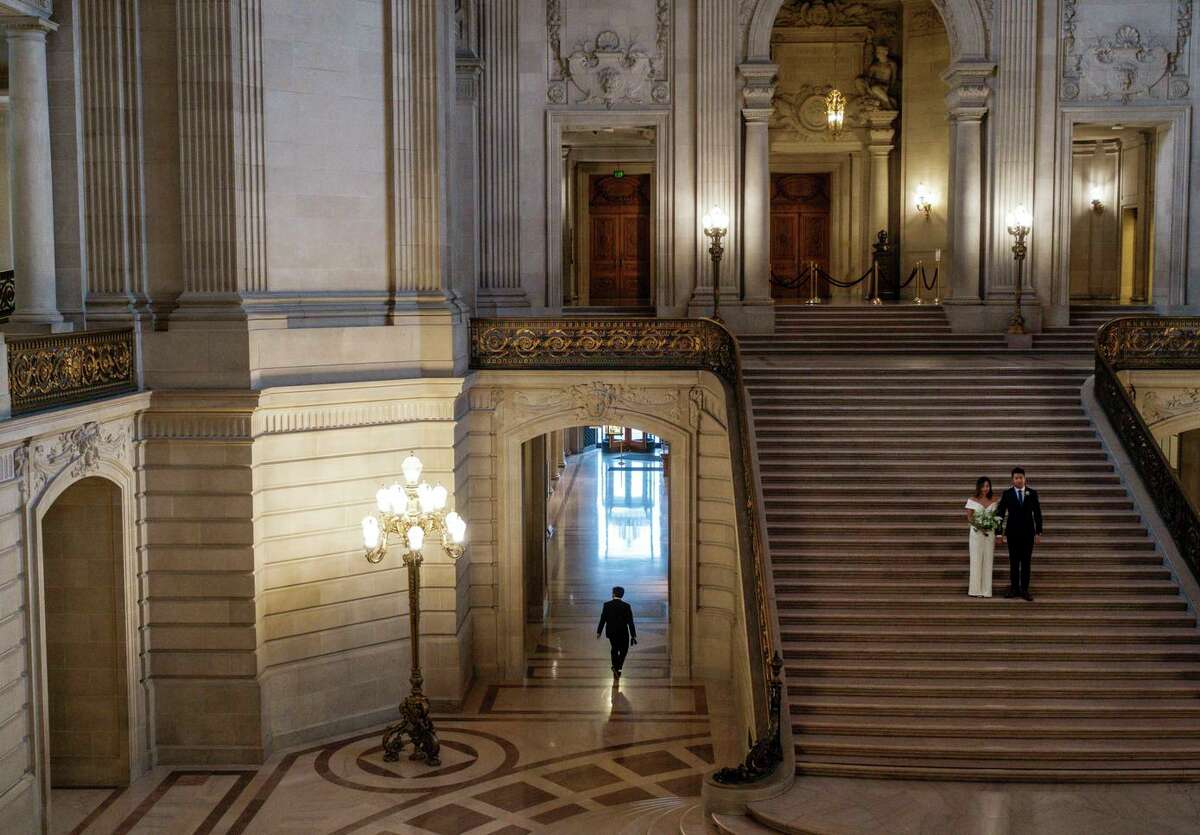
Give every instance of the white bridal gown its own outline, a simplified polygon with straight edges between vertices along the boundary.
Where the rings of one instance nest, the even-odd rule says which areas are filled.
[[[968,593],[972,597],[992,597],[993,564],[996,539],[995,533],[985,534],[969,526],[970,571]],[[998,500],[986,507],[973,499],[969,499],[964,507],[972,511],[994,510],[998,504]]]

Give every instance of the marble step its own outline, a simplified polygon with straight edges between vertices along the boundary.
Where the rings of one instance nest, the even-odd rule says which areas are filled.
[[[1143,761],[1154,766],[1172,762],[1200,768],[1200,741],[1191,738],[1121,739],[998,739],[955,740],[924,737],[848,737],[806,733],[796,744],[797,757],[811,758],[836,756],[849,758],[864,757],[873,762],[894,758],[906,759],[920,757],[928,761],[941,761],[949,765],[957,759],[983,759],[995,762],[1005,761],[1018,764],[1031,758],[1046,762],[1085,763],[1098,758],[1108,760]]]
[[[974,624],[970,623],[893,625],[883,630],[869,626],[855,626],[781,625],[780,634],[785,643],[819,643],[824,645],[872,643],[876,646],[917,642],[960,644],[1064,645],[1075,646],[1103,643],[1109,644],[1200,645],[1200,630],[1185,628],[1104,627],[1093,625],[1083,616],[1064,626],[1044,626],[1034,630],[1022,628],[1023,624]]]
[[[933,586],[928,591],[916,596],[897,588],[889,595],[886,586],[866,590],[846,589],[854,594],[838,597],[828,590],[806,584],[802,587],[775,582],[780,621],[791,624],[827,622],[846,622],[873,623],[890,618],[917,623],[961,622],[965,618],[980,622],[1005,621],[1033,624],[1045,622],[1063,623],[1079,621],[1117,625],[1139,623],[1196,626],[1196,616],[1187,613],[1187,604],[1174,587],[1164,593],[1148,590],[1144,584],[1130,583],[1116,601],[1102,588],[1063,584],[1056,596],[1050,582],[1036,584],[1040,595],[1035,612],[1022,605],[1025,601],[1007,602],[997,592],[992,603],[968,597],[960,589],[966,585],[957,581]],[[996,573],[994,580],[1006,579],[1007,570]]]
[[[985,720],[996,716],[999,708],[1014,702],[998,702],[991,697],[968,695],[951,698],[912,698],[902,699],[874,696],[853,696],[848,698],[802,697],[788,699],[788,713],[792,718],[807,716],[851,716],[874,715],[938,720],[944,718],[968,718]],[[1200,725],[1200,701],[1191,698],[1179,699],[1133,699],[1112,697],[1095,700],[1053,698],[1021,701],[1021,714],[1033,718],[1053,718],[1066,720],[1102,718],[1125,719],[1188,720]]]
[[[896,570],[896,556],[883,547],[864,551],[857,545],[851,550],[842,547],[799,547],[781,548],[772,543],[773,568],[774,572],[785,571],[794,566],[826,563],[834,559],[856,566],[886,565]],[[1035,557],[1038,570],[1054,566],[1082,567],[1119,566],[1123,567],[1144,566],[1163,567],[1162,558],[1156,549],[1122,550],[1101,551],[1094,548],[1086,551],[1076,548],[1057,552],[1044,550],[1039,546]],[[919,551],[904,554],[904,569],[923,565],[944,568],[951,565],[961,567],[967,558],[965,543],[960,543],[957,549]],[[997,564],[1006,561],[1003,550],[997,558]]]
[[[1042,699],[1077,699],[1081,700],[1130,699],[1200,699],[1200,681],[1193,680],[1097,678],[1065,681],[1053,676],[1037,680],[984,680],[968,677],[913,681],[911,677],[878,678],[868,677],[810,678],[799,683],[793,683],[790,676],[786,687],[788,698],[834,697],[847,696],[854,698],[869,697],[877,699],[986,698],[1022,705]],[[880,713],[887,713],[886,708],[881,708]]]
[[[967,662],[984,660],[1012,662],[1037,661],[1093,661],[1116,664],[1126,661],[1200,663],[1200,647],[1185,644],[1171,645],[1146,644],[1102,646],[1088,645],[1017,644],[999,647],[979,643],[942,641],[936,644],[908,643],[881,643],[871,647],[864,647],[859,643],[803,643],[785,640],[783,644],[785,658],[797,658],[835,660],[886,660],[893,663],[910,662],[943,663],[951,667]]]
[[[1200,679],[1200,663],[1173,663],[1126,661],[1121,663],[1044,661],[1017,664],[1004,662],[966,661],[950,666],[939,663],[894,663],[885,661],[851,660],[840,662],[810,660],[802,658],[788,661],[787,676],[806,680],[810,678],[866,678],[871,677],[894,678],[917,675],[923,680],[932,680],[972,677],[1020,680],[1053,678],[1062,680],[1106,678],[1111,679]],[[878,713],[878,705],[862,712],[864,716]]]
[[[982,722],[950,718],[934,722],[915,722],[910,718],[881,716],[872,714],[857,716],[793,718],[793,733],[826,737],[851,736],[858,739],[903,737],[947,740],[987,738],[998,739],[1061,739],[1065,740],[1114,739],[1164,740],[1169,739],[1200,741],[1200,725],[1188,717],[1165,720],[1135,721],[1105,717],[1068,719],[1036,717],[1011,719],[999,712],[994,716]]]
[[[895,583],[898,572],[895,566],[847,564],[843,562],[829,562],[779,566],[772,569],[776,585],[802,580],[831,579],[856,589],[865,581],[886,579]],[[1045,564],[1039,560],[1037,567],[1039,580],[1077,581],[1082,580],[1171,580],[1170,570],[1161,564],[1148,566],[1118,566],[1085,564],[1075,565]],[[953,566],[904,565],[903,573],[908,582],[919,582],[932,579],[965,581],[968,576],[968,567],[959,560]],[[1007,566],[1001,566],[997,560],[993,576],[1007,578]]]

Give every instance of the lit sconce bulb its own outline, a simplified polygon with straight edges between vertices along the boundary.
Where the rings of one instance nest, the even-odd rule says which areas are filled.
[[[845,125],[845,116],[846,98],[838,89],[834,88],[829,91],[825,97],[825,102],[827,113],[827,124],[829,132],[836,138],[840,137]]]
[[[925,183],[918,184],[916,192],[916,208],[917,212],[922,214],[929,220],[932,208],[932,198]]]
[[[722,236],[728,228],[729,220],[727,213],[717,205],[713,205],[706,213],[703,218],[703,222],[705,230],[712,234],[719,231]]]
[[[448,490],[440,483],[431,489],[434,504],[432,509],[439,511],[445,508],[448,500]]]
[[[390,512],[392,508],[391,493],[390,489],[386,487],[382,487],[376,493],[376,499],[377,509],[382,513]]]
[[[1023,230],[1027,233],[1031,229],[1032,221],[1032,215],[1027,207],[1022,204],[1010,211],[1007,217],[1007,223],[1010,234],[1016,235],[1018,230]]]
[[[365,516],[362,521],[362,532],[364,547],[368,550],[373,550],[379,546],[381,535],[381,530],[378,520],[373,516]]]
[[[423,546],[425,536],[425,532],[423,528],[419,526],[414,526],[408,529],[407,536],[408,546],[411,551],[420,551]]]
[[[418,483],[423,469],[423,465],[419,458],[413,452],[400,465],[406,482],[410,486],[414,486]]]
[[[428,483],[422,482],[417,488],[417,497],[421,513],[430,513],[435,509],[436,499],[434,493],[434,489]]]
[[[465,540],[467,525],[466,521],[455,511],[451,511],[446,517],[445,524],[452,541],[456,544],[462,544]]]

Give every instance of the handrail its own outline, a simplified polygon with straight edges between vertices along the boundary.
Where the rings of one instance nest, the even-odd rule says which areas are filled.
[[[472,319],[470,326],[470,368],[477,370],[699,370],[711,372],[721,381],[725,395],[735,502],[740,563],[750,662],[757,739],[741,766],[719,772],[729,784],[756,782],[772,774],[783,760],[780,707],[782,659],[778,656],[772,595],[768,591],[766,527],[751,430],[749,405],[745,397],[740,354],[736,338],[722,325],[710,319],[528,319]]]
[[[1200,317],[1124,317],[1105,323],[1097,333],[1095,363],[1095,394],[1143,482],[1186,564],[1194,576],[1200,581],[1200,517],[1127,389],[1117,377],[1117,371],[1188,369],[1200,371]]]
[[[12,414],[17,415],[136,390],[138,386],[137,359],[133,328],[60,334],[6,337],[9,392],[12,403]]]

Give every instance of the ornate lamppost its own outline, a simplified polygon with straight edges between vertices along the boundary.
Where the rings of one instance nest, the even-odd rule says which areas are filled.
[[[422,691],[423,677],[420,666],[420,569],[423,561],[422,550],[427,536],[441,536],[442,547],[455,562],[463,555],[467,523],[456,511],[446,512],[448,490],[440,484],[433,486],[419,480],[424,466],[416,454],[410,454],[401,464],[404,482],[381,488],[376,495],[378,514],[367,516],[361,521],[366,560],[373,564],[379,563],[389,550],[389,537],[396,537],[405,548],[402,560],[408,571],[411,658],[410,693],[399,705],[400,719],[385,730],[382,740],[385,761],[397,761],[408,737],[414,747],[410,759],[423,760],[430,765],[440,765],[440,745],[430,714],[430,703]]]
[[[720,288],[719,275],[720,263],[724,250],[722,242],[728,231],[729,217],[719,206],[713,205],[703,217],[704,233],[712,240],[708,251],[713,263],[713,319],[718,322],[723,321],[719,315],[719,300]]]
[[[1016,266],[1016,280],[1014,302],[1014,310],[1006,333],[1014,335],[1022,335],[1026,333],[1024,320],[1021,310],[1021,301],[1023,289],[1023,264],[1027,254],[1026,240],[1031,230],[1032,213],[1022,204],[1013,209],[1007,216],[1007,230],[1014,239],[1012,250]]]

